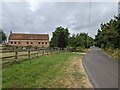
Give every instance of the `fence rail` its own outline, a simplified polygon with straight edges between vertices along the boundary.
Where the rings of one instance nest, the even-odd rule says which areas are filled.
[[[11,62],[21,61],[21,60],[25,59],[29,60],[33,58],[39,57],[39,56],[52,54],[61,52],[62,51],[58,48],[47,48],[33,47],[28,46],[24,47],[12,46],[2,46],[2,49],[0,50],[0,54],[2,54],[2,62],[3,64]]]

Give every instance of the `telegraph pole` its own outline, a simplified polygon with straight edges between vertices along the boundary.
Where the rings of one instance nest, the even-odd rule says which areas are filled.
[[[120,0],[118,3],[118,14],[120,17]]]
[[[0,32],[0,43],[2,43],[2,34]]]
[[[90,0],[89,5],[89,21],[88,26],[90,29],[91,23],[91,12],[92,4],[92,0]],[[87,45],[86,45],[88,49],[88,31],[87,33],[87,37],[86,42],[87,40]]]

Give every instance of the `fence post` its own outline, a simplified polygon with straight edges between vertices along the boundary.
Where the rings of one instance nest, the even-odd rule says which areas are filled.
[[[51,54],[53,54],[53,48],[51,48]]]
[[[15,59],[18,59],[18,51],[16,46],[15,49]]]
[[[58,52],[58,48],[54,49],[56,50],[56,55]]]
[[[46,51],[45,49],[46,48],[43,48],[44,52],[44,56]]]
[[[54,48],[52,48],[52,55],[54,52]]]
[[[38,56],[38,49],[40,48],[36,47],[37,51],[37,58]]]
[[[30,59],[30,45],[28,48],[28,59]]]
[[[43,56],[44,54],[44,47],[42,48],[43,50],[42,49],[43,52]]]
[[[46,51],[47,49],[47,56],[48,54],[48,50],[49,50],[47,46]]]

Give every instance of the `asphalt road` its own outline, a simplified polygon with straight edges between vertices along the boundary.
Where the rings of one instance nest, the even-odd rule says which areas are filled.
[[[90,51],[84,56],[83,61],[84,66],[88,74],[90,80],[94,88],[118,88],[118,63],[116,61],[112,60],[113,59],[109,57],[103,53],[102,52],[99,48],[93,47],[92,47]]]

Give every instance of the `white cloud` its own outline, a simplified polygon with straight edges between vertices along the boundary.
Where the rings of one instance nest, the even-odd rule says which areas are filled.
[[[94,2],[118,2],[120,0],[35,0],[33,1],[42,2],[91,2],[89,1]],[[3,2],[9,2],[7,1],[12,2],[29,2],[29,0],[0,0]]]
[[[39,7],[40,9],[40,5],[41,7],[43,3],[38,1],[39,0],[28,0],[28,1],[30,5],[30,8],[32,11],[36,11]],[[38,2],[39,2],[39,3],[38,4]]]
[[[16,2],[6,3],[8,2],[3,3],[3,28],[7,34],[8,34],[11,29],[13,32],[17,32],[40,33],[49,33],[51,36],[56,27],[61,25],[69,28],[71,33],[86,32],[88,32],[90,36],[94,37],[99,26],[102,22],[106,22],[110,20],[115,15],[117,15],[118,10],[117,3],[92,3],[91,11],[90,26],[89,25],[89,7],[90,3],[87,2],[75,3],[66,2],[68,3],[62,2],[64,3],[46,2],[48,3],[42,2],[43,3],[35,2],[32,0],[30,1],[32,2]],[[32,3],[33,2],[35,3]]]
[[[2,3],[0,1],[0,28],[2,28]]]

